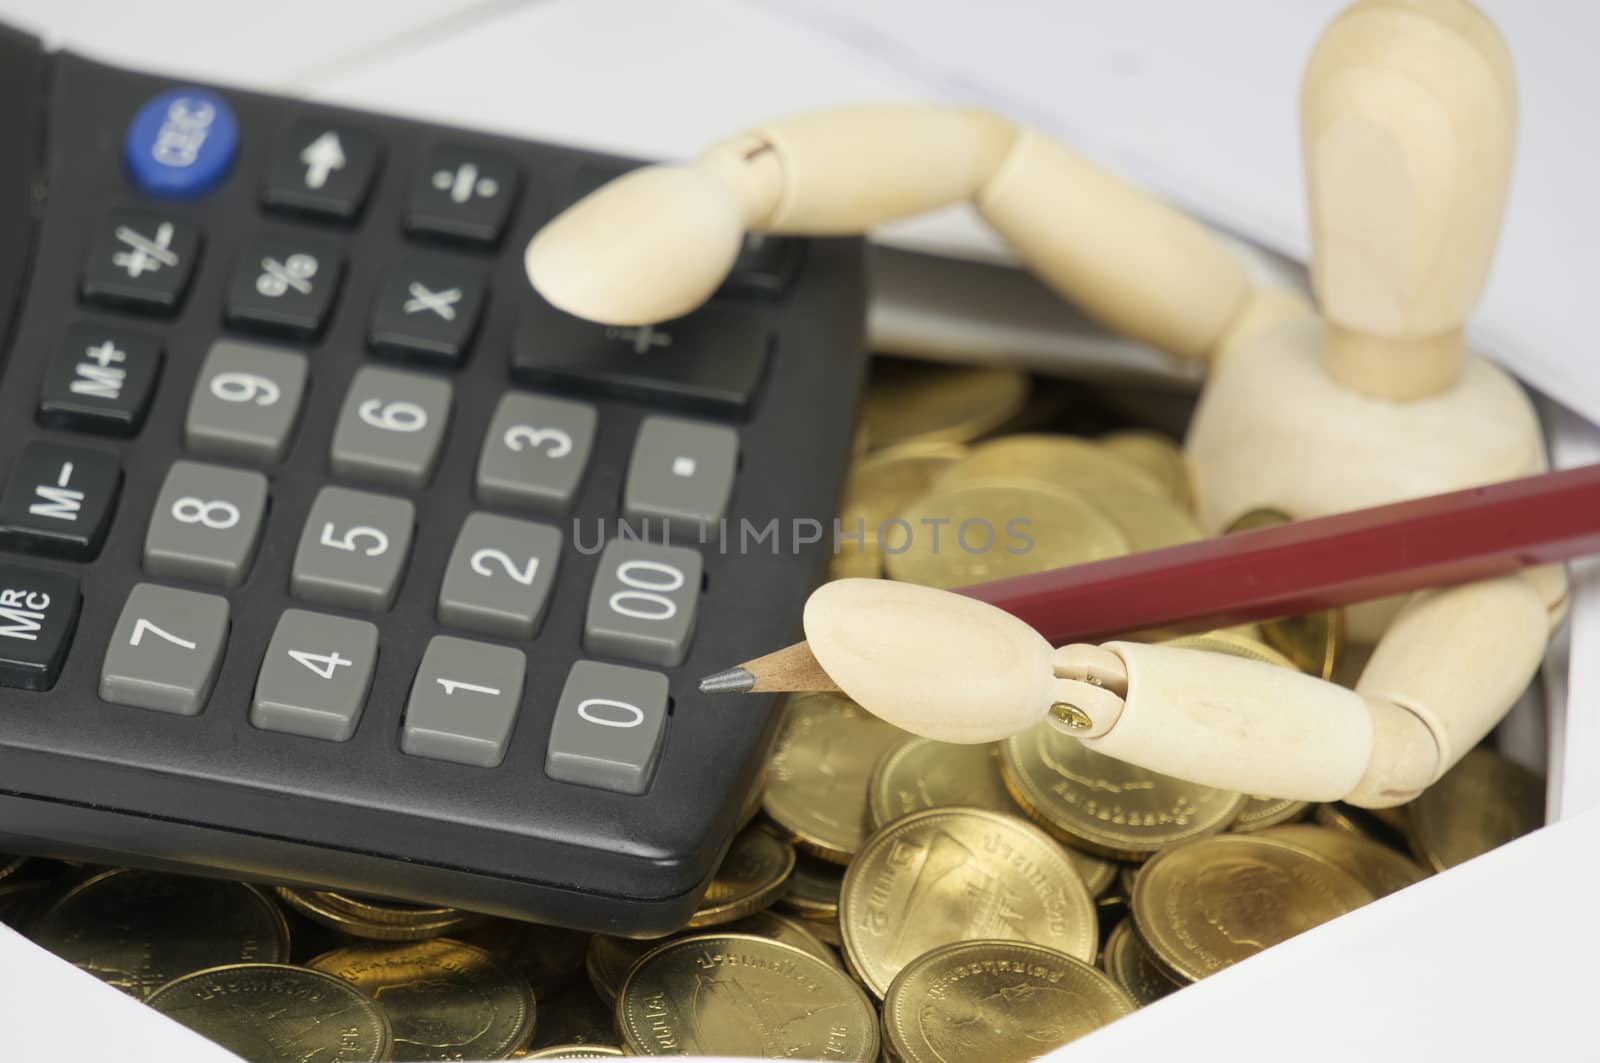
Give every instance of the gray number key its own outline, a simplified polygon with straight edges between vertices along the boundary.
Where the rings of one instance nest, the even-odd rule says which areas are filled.
[[[732,489],[738,454],[738,433],[725,426],[653,415],[642,422],[628,467],[623,499],[626,516],[638,518],[665,518],[674,533],[697,536],[703,528],[715,524],[725,512]]]
[[[368,696],[378,648],[378,629],[368,622],[291,609],[282,613],[258,675],[250,719],[255,727],[332,741],[345,741],[353,735]]]
[[[336,474],[380,485],[411,489],[422,486],[430,476],[438,456],[451,407],[451,384],[427,375],[368,366],[358,371],[350,386],[336,424],[330,452],[331,465]]]
[[[415,519],[414,506],[407,500],[330,486],[321,489],[311,509],[298,544],[291,573],[291,591],[296,597],[357,609],[381,611],[392,605],[411,543]]]
[[[226,587],[238,586],[244,579],[256,551],[267,506],[268,481],[261,473],[181,460],[172,465],[157,498],[146,536],[143,561],[146,571],[157,576],[185,579]]]
[[[434,636],[426,649],[408,698],[400,748],[408,754],[485,767],[496,766],[504,757],[521,697],[526,662],[522,651],[445,636]]]
[[[585,469],[592,448],[597,418],[593,406],[524,393],[510,393],[500,399],[481,450],[477,473],[477,496],[486,504],[562,513],[570,506]]]
[[[229,605],[224,598],[141,582],[132,589],[113,632],[102,667],[98,694],[103,700],[122,705],[187,715],[199,714],[209,696],[219,668],[229,626]]]
[[[554,779],[633,794],[643,793],[649,786],[659,753],[668,707],[668,680],[660,673],[582,660],[573,666],[559,700],[551,730],[545,772]]]
[[[221,339],[211,345],[196,382],[185,421],[185,445],[196,452],[244,461],[269,462],[281,459],[287,448],[304,392],[308,365],[305,356],[291,350]]]
[[[608,543],[601,557],[588,602],[583,644],[587,651],[664,666],[678,665],[685,657],[694,628],[702,573],[702,557],[693,549],[619,539]]]
[[[437,613],[442,624],[511,639],[531,639],[542,621],[560,557],[562,534],[552,526],[475,512],[464,523],[454,547],[442,582]]]

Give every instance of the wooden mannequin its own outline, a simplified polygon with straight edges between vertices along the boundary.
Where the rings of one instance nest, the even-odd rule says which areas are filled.
[[[1173,353],[1213,362],[1185,447],[1199,519],[1213,533],[1260,506],[1305,518],[1539,472],[1546,464],[1537,418],[1520,387],[1462,344],[1462,325],[1486,283],[1516,139],[1511,60],[1494,26],[1465,0],[1359,0],[1327,28],[1312,57],[1301,94],[1301,118],[1320,316],[1291,293],[1254,288],[1242,267],[1207,230],[1036,132],[980,110],[915,106],[838,109],[781,121],[716,145],[691,165],[651,167],[620,178],[554,219],[527,247],[528,277],[547,299],[572,313],[620,325],[659,321],[690,311],[718,288],[746,232],[848,234],[967,199],[1044,281],[1113,328]],[[924,588],[850,579],[820,588],[806,608],[805,631],[818,661],[861,705],[915,732],[951,741],[988,741],[1046,718],[1101,751],[1159,771],[1232,790],[1378,807],[1408,801],[1463,756],[1506,712],[1536,671],[1566,592],[1562,570],[1547,568],[1354,610],[1352,635],[1378,643],[1355,691],[1239,658],[1123,642],[1052,649],[1028,628],[986,605]],[[952,661],[913,693],[905,678],[931,661]]]

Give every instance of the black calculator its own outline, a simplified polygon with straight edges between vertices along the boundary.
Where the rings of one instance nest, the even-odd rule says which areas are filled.
[[[623,934],[667,933],[693,912],[753,793],[776,718],[773,698],[704,698],[697,678],[798,638],[802,601],[823,576],[865,374],[863,250],[857,240],[752,239],[718,297],[692,316],[641,328],[609,328],[564,315],[539,298],[524,277],[523,249],[541,224],[583,192],[636,162],[115,69],[4,30],[0,43],[0,311],[5,348],[0,405],[0,850],[350,890]]]

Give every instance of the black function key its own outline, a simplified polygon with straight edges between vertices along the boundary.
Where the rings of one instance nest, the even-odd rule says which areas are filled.
[[[482,271],[466,263],[439,256],[410,255],[389,269],[373,307],[369,330],[369,345],[376,351],[408,359],[454,365],[465,359],[484,306],[485,286]]]
[[[229,323],[237,327],[308,340],[319,335],[328,320],[340,283],[344,261],[335,244],[304,235],[285,235],[262,236],[249,245],[236,266],[228,291],[226,314]]]
[[[81,321],[69,326],[46,371],[38,412],[40,422],[48,426],[115,436],[130,436],[137,433],[147,413],[162,360],[162,347],[154,337],[120,327]]]
[[[657,325],[630,327],[601,326],[570,315],[532,297],[514,336],[511,360],[513,377],[532,384],[554,384],[569,389],[712,412],[737,413],[747,408],[765,369],[771,341],[770,332],[757,315],[733,308],[705,307],[689,315]]]
[[[163,315],[175,314],[181,304],[201,248],[198,228],[169,215],[137,209],[119,209],[110,213],[98,228],[90,244],[84,264],[81,291],[84,300]]]
[[[36,691],[49,690],[57,680],[81,610],[78,580],[66,574],[8,564],[0,564],[0,686]]]
[[[340,123],[331,123],[308,116],[296,120],[277,142],[262,192],[264,204],[270,209],[306,214],[342,221],[351,221],[360,214],[380,163],[381,149],[377,137],[368,130]]]
[[[458,144],[439,144],[426,154],[412,180],[405,213],[405,228],[412,233],[491,247],[499,241],[518,190],[519,176],[516,164],[509,156],[490,150]]]
[[[28,443],[17,457],[0,497],[0,548],[72,560],[89,560],[98,554],[110,523],[123,475],[116,457],[98,450],[36,441]]]

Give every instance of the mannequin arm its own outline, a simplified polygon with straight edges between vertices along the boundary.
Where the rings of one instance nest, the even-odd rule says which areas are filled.
[[[850,234],[955,203],[970,202],[1048,285],[1114,330],[1184,357],[1206,357],[1243,310],[1251,287],[1243,266],[1206,228],[1039,133],[982,110],[921,105],[844,107],[775,122],[715,145],[689,166],[655,166],[625,175],[569,208],[536,235],[525,255],[529,279],[551,303],[577,315],[615,324],[643,324],[692,311],[716,290],[734,261],[746,231],[819,235]]]
[[[1224,789],[1300,800],[1344,800],[1374,808],[1406,802],[1445,772],[1502,718],[1536,672],[1565,585],[1560,568],[1554,566],[1415,595],[1385,633],[1355,691],[1265,662],[1190,649],[1117,641],[1102,645],[1074,644],[1055,649],[1020,619],[978,599],[903,583],[857,579],[826,584],[808,599],[803,619],[810,651],[838,688],[867,710],[910,732],[945,742],[978,743],[1004,739],[1046,721],[1097,751],[1157,772]]]
[[[1051,722],[1097,751],[1163,773],[1227,789],[1302,800],[1343,800],[1368,808],[1408,802],[1451,767],[1500,721],[1534,676],[1546,648],[1551,614],[1549,570],[1532,579],[1517,575],[1416,595],[1384,634],[1354,691],[1261,662],[1161,646],[1117,642],[1101,647],[1069,646],[1055,652],[1055,675],[1082,688],[1088,726],[1073,727],[1055,712]],[[1120,674],[1104,658],[1108,650],[1123,665]],[[1107,691],[1120,696],[1120,704],[1106,700]]]

